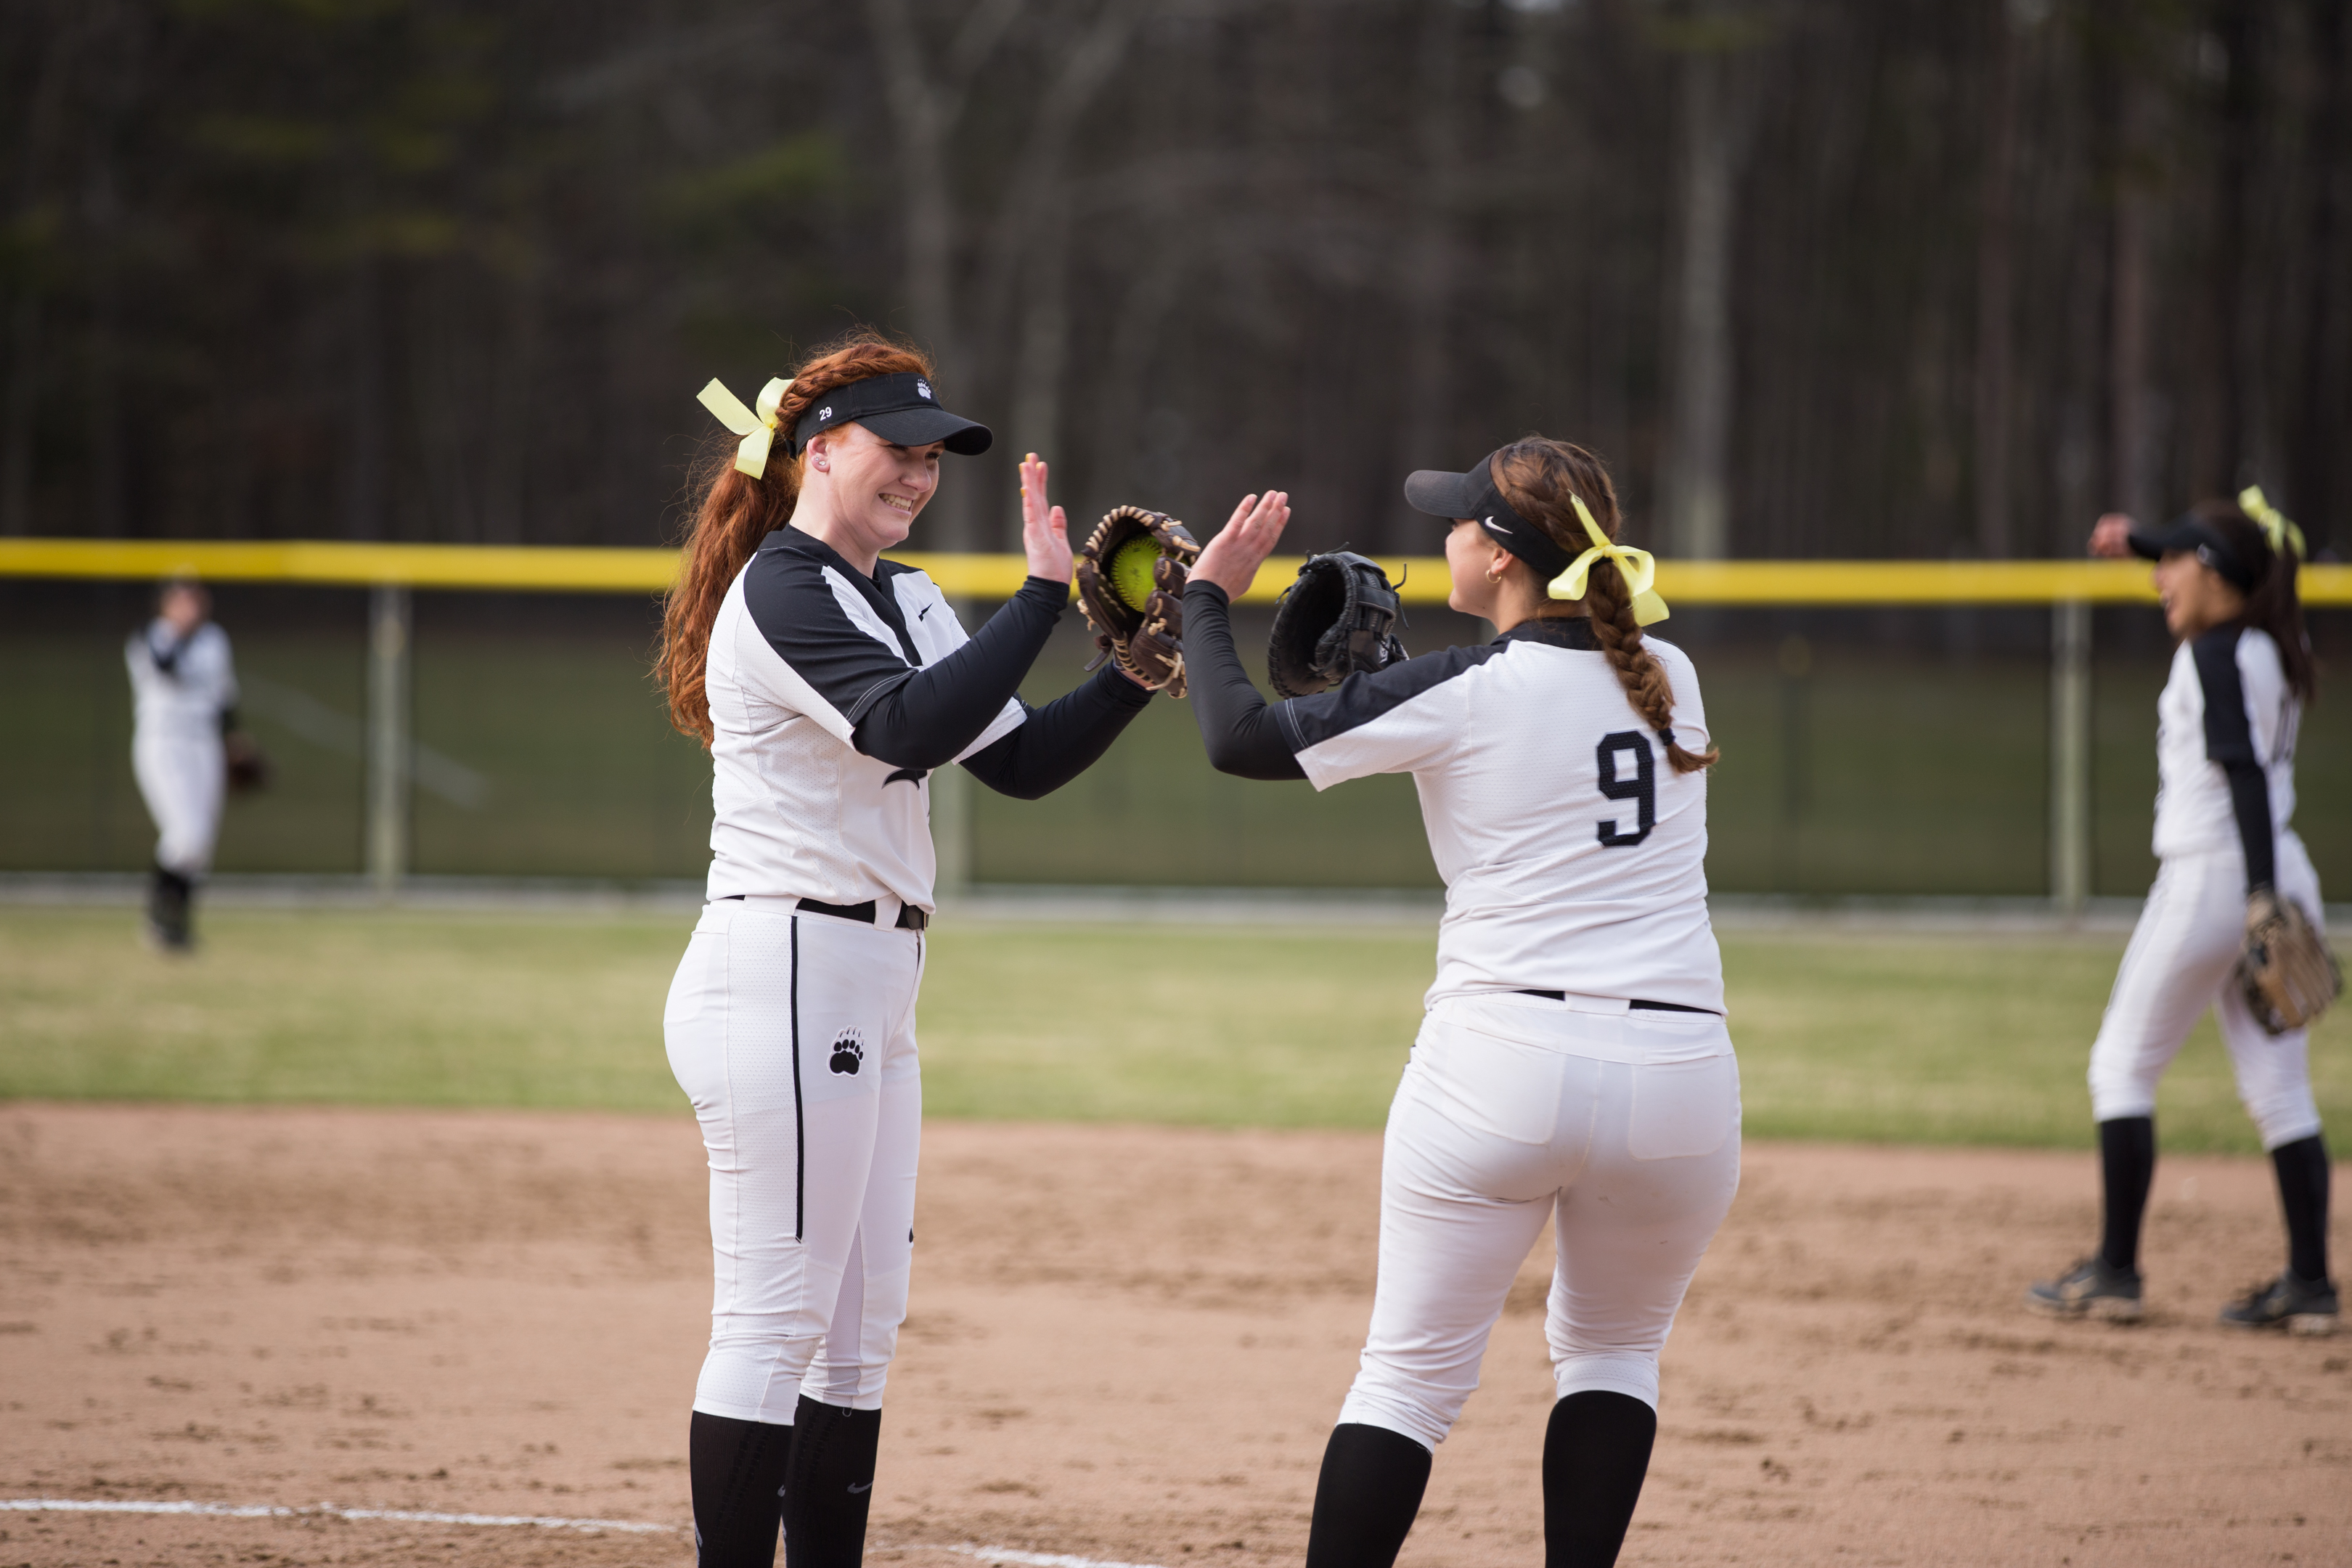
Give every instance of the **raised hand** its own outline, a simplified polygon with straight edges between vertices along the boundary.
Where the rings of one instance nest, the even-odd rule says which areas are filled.
[[[2127,558],[2131,553],[2127,541],[2133,528],[2133,520],[2125,513],[2107,513],[2099,518],[2088,542],[2088,552],[2095,557],[2112,559]]]
[[[1211,582],[1225,591],[1230,598],[1237,599],[1249,589],[1260,566],[1275,549],[1290,517],[1287,492],[1273,491],[1244,497],[1223,530],[1207,545],[1191,569],[1191,580]]]
[[[1072,549],[1067,537],[1066,513],[1060,506],[1049,506],[1047,493],[1048,466],[1033,452],[1027,455],[1019,468],[1023,521],[1023,545],[1029,574],[1060,583],[1069,583],[1072,573]]]

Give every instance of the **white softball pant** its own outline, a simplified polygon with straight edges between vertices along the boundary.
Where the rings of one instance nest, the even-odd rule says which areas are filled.
[[[159,833],[153,858],[163,868],[192,879],[202,878],[209,869],[221,820],[226,783],[226,763],[219,735],[202,733],[192,735],[133,735],[134,773],[144,802]]]
[[[1658,1359],[1694,1271],[1737,1192],[1739,1161],[1738,1068],[1725,1022],[1714,1015],[1626,1010],[1624,1002],[1509,995],[1446,999],[1428,1014],[1393,1103],[1386,1131],[1378,1281],[1368,1344],[1339,1420],[1386,1427],[1433,1448],[1444,1438],[1476,1384],[1483,1353],[1513,1279],[1548,1218],[1554,1224],[1557,1258],[1546,1328],[1558,1395],[1601,1389],[1658,1403]]]
[[[2243,855],[2233,848],[2163,859],[2116,977],[2090,1060],[2088,1078],[2096,1121],[2153,1115],[2159,1080],[2207,1006],[2212,1007],[2231,1058],[2239,1093],[2267,1150],[2306,1138],[2322,1131],[2309,1075],[2307,1030],[2270,1037],[2255,1020],[2231,976],[2243,943],[2245,899]],[[2318,925],[2324,914],[2318,879],[2299,837],[2288,831],[2277,837],[2277,889]]]
[[[923,933],[793,910],[782,900],[718,900],[707,905],[671,985],[664,1019],[669,1063],[694,1106],[709,1153],[715,1284],[712,1335],[692,1408],[700,1413],[790,1426],[799,1394],[838,1406],[878,1410],[908,1300],[921,1101],[914,1009],[923,965]]]

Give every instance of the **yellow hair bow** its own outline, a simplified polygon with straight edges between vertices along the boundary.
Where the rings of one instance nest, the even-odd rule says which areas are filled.
[[[2268,502],[2260,486],[2250,486],[2242,490],[2237,498],[2241,509],[2262,527],[2274,553],[2284,554],[2290,545],[2296,559],[2305,559],[2306,548],[2304,534],[2297,525]]]
[[[718,379],[714,377],[698,395],[698,400],[729,429],[741,437],[734,467],[755,479],[761,477],[778,424],[780,402],[792,383],[787,378],[770,379],[758,396],[756,414]]]
[[[1670,611],[1654,589],[1656,564],[1651,552],[1615,544],[1600,530],[1582,498],[1571,494],[1574,508],[1593,544],[1548,585],[1550,596],[1566,600],[1579,600],[1585,596],[1589,572],[1594,561],[1605,557],[1615,563],[1632,593],[1632,605],[1637,624],[1645,626],[1667,618]]]

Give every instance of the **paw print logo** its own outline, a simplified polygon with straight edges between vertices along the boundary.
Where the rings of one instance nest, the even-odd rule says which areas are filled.
[[[927,381],[919,378],[916,384],[919,396],[926,400],[935,400],[933,392]]]
[[[855,1026],[843,1028],[834,1041],[829,1065],[832,1073],[855,1076],[860,1069],[864,1052],[861,1034]]]

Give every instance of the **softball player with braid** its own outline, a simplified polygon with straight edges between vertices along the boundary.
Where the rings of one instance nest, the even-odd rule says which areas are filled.
[[[1067,782],[1101,755],[1151,693],[1114,667],[1039,710],[1016,692],[1067,601],[1072,559],[1061,509],[1047,507],[1045,465],[1022,465],[1025,584],[969,638],[931,579],[879,553],[901,542],[937,486],[940,454],[984,451],[991,432],[940,407],[921,355],[870,334],[814,356],[748,408],[714,381],[702,401],[744,441],[709,475],[667,615],[660,668],[675,722],[712,752],[715,808],[709,901],[677,971],[664,1012],[669,1062],[695,1107],[709,1154],[715,1281],[712,1335],[693,1402],[689,1466],[702,1568],[769,1568],[782,1522],[791,1568],[845,1568],[861,1561],[886,1375],[908,1300],[921,1102],[914,1017],[936,868],[927,816],[930,772],[958,763],[999,792],[1034,799]]]
[[[2340,1300],[2326,1267],[2330,1165],[2309,1073],[2307,1029],[2266,1033],[2234,978],[2250,912],[2290,900],[2315,927],[2324,913],[2317,875],[2291,822],[2295,800],[2294,760],[2300,712],[2315,693],[2314,668],[2295,586],[2301,533],[2250,488],[2236,503],[2210,500],[2162,531],[2140,532],[2120,513],[2101,519],[2091,542],[2094,554],[2152,558],[2168,629],[2180,640],[2158,706],[2158,787],[2153,839],[2160,868],[2126,953],[2090,1058],[2089,1079],[2101,1154],[2104,1230],[2098,1248],[2061,1276],[2030,1286],[2025,1304],[2044,1314],[2133,1321],[2144,1313],[2137,1244],[2156,1159],[2155,1105],[2159,1079],[2209,1005],[2215,1013],[2242,1100],[2273,1163],[2289,1244],[2285,1270],[2221,1310],[2224,1326],[2326,1334],[2340,1324]]]
[[[1437,1447],[1475,1388],[1486,1343],[1517,1270],[1547,1221],[1554,1226],[1558,1261],[1546,1321],[1557,1388],[1542,1465],[1548,1568],[1592,1568],[1614,1563],[1633,1512],[1654,1436],[1658,1356],[1696,1264],[1733,1200],[1739,1165],[1738,1077],[1706,899],[1706,769],[1715,761],[1691,660],[1641,629],[1664,616],[1647,554],[1617,546],[1618,510],[1605,467],[1576,446],[1529,437],[1464,473],[1415,472],[1404,490],[1416,510],[1450,520],[1451,606],[1495,623],[1497,638],[1352,674],[1331,689],[1266,707],[1234,655],[1228,609],[1276,543],[1288,513],[1281,493],[1248,500],[1193,565],[1183,605],[1192,702],[1213,765],[1246,778],[1307,778],[1318,788],[1372,773],[1411,772],[1447,897],[1427,1012],[1392,1105],[1384,1146],[1379,1273],[1367,1345],[1322,1461],[1307,1556],[1307,1568],[1389,1568],[1415,1518]]]

